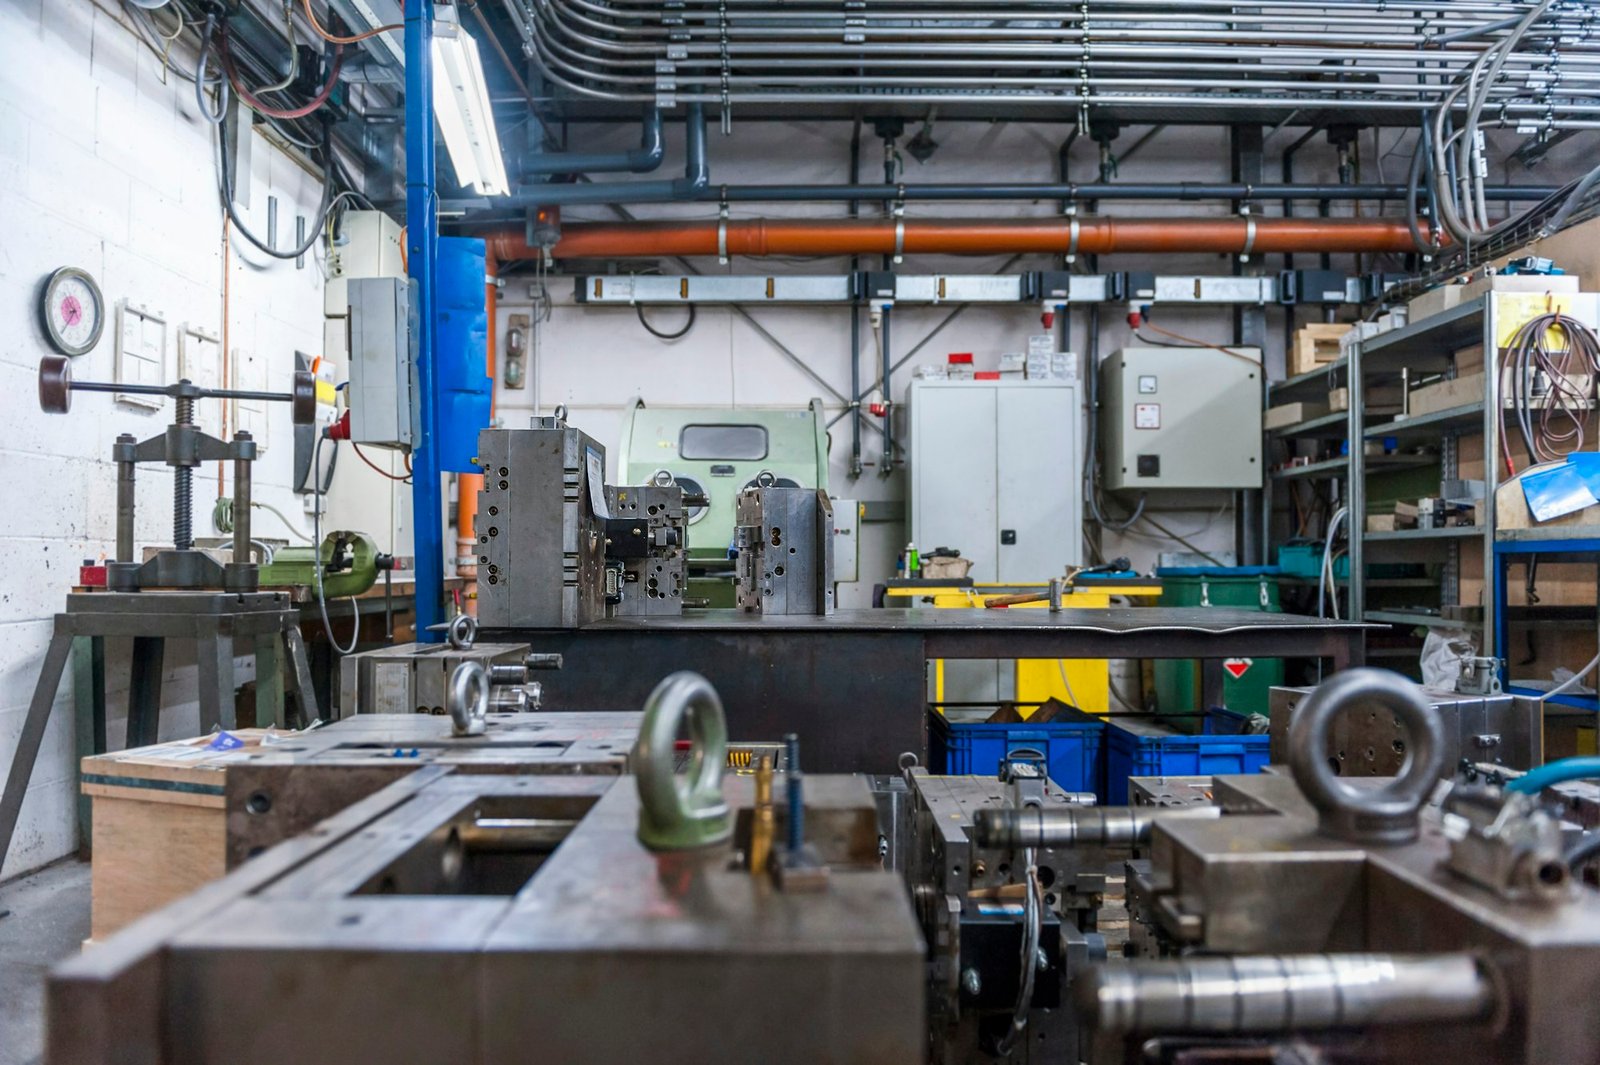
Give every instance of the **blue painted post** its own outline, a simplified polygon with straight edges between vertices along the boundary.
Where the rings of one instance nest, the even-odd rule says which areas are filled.
[[[429,632],[428,627],[443,621],[443,524],[439,466],[435,438],[435,397],[434,357],[436,333],[435,280],[437,245],[434,121],[432,112],[433,72],[431,64],[432,0],[405,0],[405,124],[407,219],[406,242],[417,333],[415,351],[417,390],[416,435],[412,452],[416,639],[425,642],[438,642],[443,634]]]

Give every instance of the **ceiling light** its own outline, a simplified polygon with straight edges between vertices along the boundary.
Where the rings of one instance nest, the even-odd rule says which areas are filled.
[[[454,7],[440,7],[435,22],[432,43],[434,112],[458,181],[485,196],[507,195],[510,191],[476,42],[457,22]]]

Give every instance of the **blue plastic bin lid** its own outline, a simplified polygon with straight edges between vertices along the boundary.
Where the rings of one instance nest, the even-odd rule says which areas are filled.
[[[1226,578],[1233,577],[1244,578],[1270,576],[1279,576],[1283,573],[1279,566],[1248,566],[1230,567],[1203,566],[1199,567],[1162,567],[1155,570],[1157,577],[1193,577]]]

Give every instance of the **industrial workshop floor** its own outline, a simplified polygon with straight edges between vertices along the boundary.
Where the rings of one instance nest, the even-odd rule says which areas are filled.
[[[43,1051],[43,980],[51,965],[79,951],[90,930],[90,864],[84,860],[68,859],[0,885],[0,985],[0,1065],[30,1065],[41,1060]]]

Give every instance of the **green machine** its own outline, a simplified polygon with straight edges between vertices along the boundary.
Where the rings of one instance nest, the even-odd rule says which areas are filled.
[[[828,489],[828,442],[822,400],[813,398],[806,407],[757,409],[723,408],[648,407],[642,398],[635,398],[624,412],[617,473],[622,484],[647,484],[657,470],[667,469],[688,493],[705,495],[706,506],[689,508],[689,595],[717,607],[734,607],[733,566],[727,554],[734,537],[737,495],[764,471],[772,472],[779,486]]]
[[[1245,609],[1271,613],[1281,613],[1279,594],[1280,570],[1276,567],[1188,567],[1157,569],[1156,574],[1162,581],[1161,607]],[[1270,688],[1284,684],[1284,665],[1282,659],[1242,658],[1209,665],[1222,671],[1220,690],[1223,707],[1238,713],[1268,715]],[[1208,708],[1202,704],[1203,681],[1201,661],[1161,659],[1153,664],[1157,710],[1166,714],[1203,714]]]
[[[326,535],[318,553],[309,546],[294,546],[279,548],[270,561],[260,567],[260,586],[264,588],[298,586],[315,588],[316,573],[314,568],[319,555],[323,565],[322,580],[323,594],[329,599],[359,595],[374,585],[380,572],[392,567],[392,558],[378,551],[372,538],[361,532],[335,531]]]

